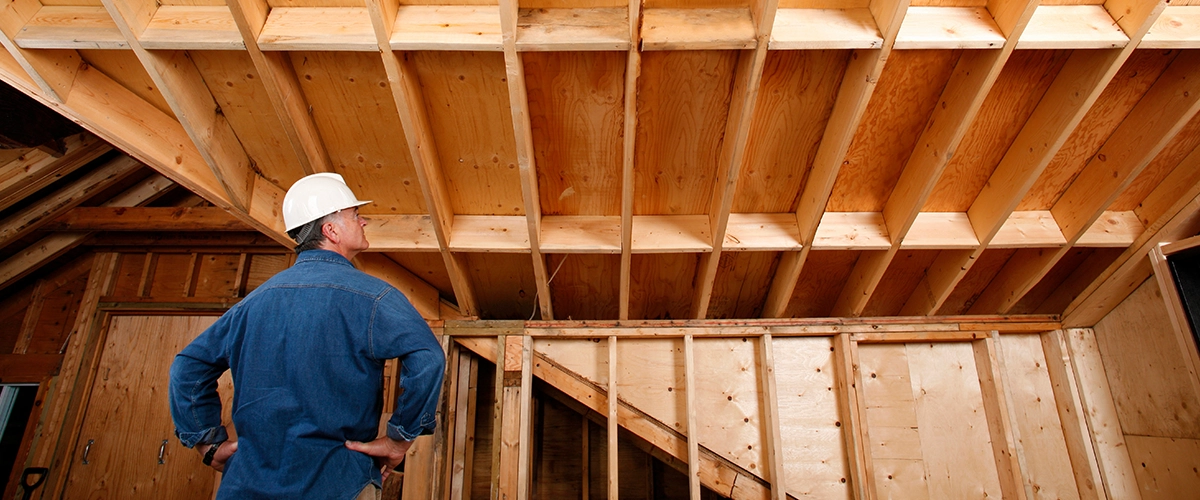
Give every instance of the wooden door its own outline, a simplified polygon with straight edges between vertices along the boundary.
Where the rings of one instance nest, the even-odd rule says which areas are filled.
[[[184,346],[215,321],[216,316],[113,316],[111,320],[68,476],[64,499],[211,499],[216,473],[202,464],[197,453],[182,446],[174,435],[169,411],[168,394],[169,367],[174,357]],[[231,393],[228,372],[222,380],[221,389],[227,416]]]

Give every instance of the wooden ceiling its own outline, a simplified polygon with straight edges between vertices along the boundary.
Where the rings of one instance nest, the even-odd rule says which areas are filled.
[[[336,171],[365,199],[372,250],[359,264],[403,288],[426,317],[583,320],[1063,313],[1067,324],[1092,325],[1150,273],[1144,257],[1150,246],[1200,231],[1200,2],[980,0],[501,0],[184,0],[5,0],[0,78],[283,244],[278,204],[288,185],[309,172]]]

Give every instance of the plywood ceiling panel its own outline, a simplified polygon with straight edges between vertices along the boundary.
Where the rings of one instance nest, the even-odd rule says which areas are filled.
[[[170,116],[175,116],[155,84],[132,51],[118,50],[79,50],[80,57],[90,65],[121,84],[135,94]]]
[[[292,56],[292,63],[335,171],[343,175],[358,197],[376,201],[361,210],[365,213],[410,214],[427,212],[424,199],[412,162],[381,61],[375,53],[294,52]]]
[[[1154,159],[1125,190],[1111,206],[1109,210],[1118,211],[1134,210],[1176,167],[1182,160],[1200,145],[1200,113],[1192,118],[1184,128]]]
[[[882,210],[906,163],[958,59],[959,51],[931,51],[894,51],[889,59],[848,152],[829,200],[827,210],[834,212],[878,212]]]
[[[553,295],[553,305],[556,318],[579,320],[599,320],[617,317],[619,310],[618,292],[620,272],[620,257],[616,255],[590,254],[556,254],[547,256],[547,268],[554,278],[550,283],[550,288]]]
[[[524,215],[513,128],[503,56],[498,53],[470,52],[411,52],[419,76],[432,129],[435,136],[443,175],[447,179],[454,212],[465,215]]]
[[[736,213],[776,213],[794,210],[822,138],[851,52],[828,50],[824,51],[776,51],[768,53],[761,87],[732,211]]]
[[[859,251],[811,251],[808,255],[802,273],[788,305],[786,315],[790,317],[819,317],[828,316],[855,264],[863,252]]]
[[[616,52],[542,52],[523,54],[528,92],[531,125],[543,215],[621,215],[621,171],[623,160],[624,94],[625,54]]]
[[[637,319],[681,319],[689,317],[693,299],[693,281],[697,268],[698,254],[644,254],[632,256],[630,317]]]
[[[710,303],[709,314],[711,318],[732,318],[757,317],[761,315],[761,310],[771,284],[771,280],[778,265],[779,252],[724,252],[721,257],[714,286],[713,297]]]
[[[678,52],[649,52],[644,54],[638,94],[638,115],[634,185],[634,214],[696,215],[708,212],[729,105],[733,74],[738,54],[731,51],[682,51]]]
[[[942,175],[936,187],[923,207],[924,212],[965,212],[976,199],[994,170],[1068,58],[1070,50],[1030,50],[1014,52]]]

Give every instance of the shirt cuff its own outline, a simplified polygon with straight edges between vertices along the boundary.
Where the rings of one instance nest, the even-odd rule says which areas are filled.
[[[176,435],[184,446],[188,448],[193,448],[198,445],[205,444],[211,444],[228,440],[228,434],[226,430],[223,426],[209,428],[198,432],[186,432],[176,429]]]

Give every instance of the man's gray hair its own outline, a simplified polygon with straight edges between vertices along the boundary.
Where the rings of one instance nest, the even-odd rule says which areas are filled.
[[[318,249],[326,239],[321,229],[325,222],[329,222],[329,218],[338,212],[334,212],[295,228],[286,234],[298,243],[294,249],[297,254],[307,250]]]

